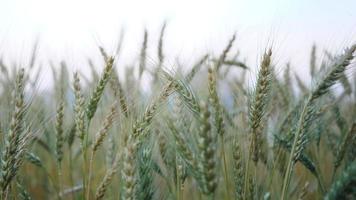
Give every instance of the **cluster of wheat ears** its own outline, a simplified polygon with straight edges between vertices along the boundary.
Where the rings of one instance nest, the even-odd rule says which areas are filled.
[[[252,68],[243,62],[238,54],[231,56],[235,35],[228,41],[228,45],[219,56],[205,55],[198,59],[195,65],[177,69],[173,72],[165,67],[164,38],[165,26],[163,26],[158,43],[158,62],[152,66],[147,63],[148,33],[145,32],[137,64],[123,68],[125,75],[121,77],[117,74],[119,54],[109,55],[103,48],[99,48],[103,58],[103,66],[96,66],[89,60],[92,72],[90,80],[79,72],[70,73],[65,61],[53,69],[54,88],[52,92],[43,93],[38,90],[40,69],[35,72],[36,52],[24,70],[1,61],[0,134],[1,149],[0,178],[0,199],[165,199],[282,199],[356,199],[356,77],[349,77],[356,49],[356,45],[350,46],[337,56],[326,52],[323,60],[318,59],[316,46],[312,48],[310,60],[311,87],[307,86],[297,74],[291,75],[290,64],[285,65],[283,76],[277,76],[273,56],[273,49],[267,49],[261,59],[253,86],[246,84],[246,72]],[[151,76],[150,92],[144,91],[141,86],[143,76]],[[96,73],[99,68],[103,68],[101,73]]]

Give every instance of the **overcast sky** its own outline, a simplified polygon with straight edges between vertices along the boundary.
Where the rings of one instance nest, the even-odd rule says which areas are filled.
[[[39,37],[40,45],[39,55],[42,60],[55,60],[66,59],[76,68],[81,68],[83,60],[89,56],[98,56],[96,45],[101,45],[110,51],[114,51],[121,28],[125,29],[125,40],[123,54],[123,59],[132,60],[138,55],[145,26],[149,32],[149,46],[151,50],[149,56],[154,60],[156,56],[155,51],[160,27],[165,19],[168,23],[167,28],[165,49],[167,56],[168,63],[173,62],[178,55],[183,61],[189,63],[195,61],[196,57],[206,52],[219,53],[236,30],[237,36],[236,46],[241,50],[242,57],[248,57],[250,63],[255,63],[260,57],[266,47],[272,45],[274,50],[274,62],[278,64],[290,60],[298,67],[295,71],[302,71],[306,69],[311,45],[315,42],[322,49],[326,48],[338,52],[356,41],[356,0],[350,0],[215,0],[69,0],[0,0],[0,54],[6,58],[23,62],[29,57],[30,51],[35,39]]]

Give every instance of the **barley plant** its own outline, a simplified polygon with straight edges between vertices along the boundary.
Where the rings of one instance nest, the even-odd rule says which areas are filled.
[[[356,77],[353,71],[356,53],[356,44],[345,47],[344,51],[333,54],[321,51],[316,44],[311,49],[309,68],[311,81],[292,70],[300,66],[296,63],[277,64],[274,48],[267,47],[260,54],[259,65],[250,66],[243,57],[243,49],[237,51],[235,43],[239,38],[235,35],[225,40],[227,46],[218,54],[203,54],[191,65],[184,66],[177,58],[177,64],[172,65],[165,51],[166,23],[164,23],[158,36],[152,35],[145,29],[137,58],[131,65],[123,66],[119,52],[124,48],[121,37],[116,53],[111,54],[106,49],[99,47],[101,62],[88,61],[91,73],[89,77],[81,71],[73,71],[65,61],[58,63],[49,62],[52,69],[53,89],[41,91],[39,77],[43,71],[34,69],[42,64],[37,61],[35,51],[28,65],[21,68],[0,58],[0,114],[0,196],[1,200],[14,199],[125,199],[129,200],[172,199],[226,199],[248,200],[261,199],[356,199]],[[153,61],[149,48],[156,48],[157,62]],[[153,38],[159,42],[156,46],[151,47]]]

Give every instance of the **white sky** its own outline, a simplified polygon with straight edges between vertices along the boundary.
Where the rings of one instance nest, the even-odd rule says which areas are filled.
[[[0,0],[0,54],[9,60],[25,62],[29,57],[32,46],[36,38],[40,38],[40,47],[39,54],[42,60],[69,60],[74,68],[80,68],[86,57],[99,55],[96,46],[100,44],[110,51],[114,51],[121,28],[125,28],[125,40],[122,58],[131,62],[139,54],[144,28],[148,27],[150,56],[154,60],[156,56],[156,49],[160,26],[164,20],[168,21],[165,47],[168,63],[173,63],[176,55],[188,63],[194,62],[200,55],[206,52],[220,52],[234,32],[237,32],[236,46],[241,50],[242,57],[247,57],[250,63],[254,64],[268,45],[273,45],[275,55],[274,59],[276,63],[282,63],[289,60],[297,67],[296,71],[302,71],[306,70],[311,46],[314,42],[322,48],[330,49],[336,52],[356,41],[356,0],[350,0],[215,0],[97,0]]]

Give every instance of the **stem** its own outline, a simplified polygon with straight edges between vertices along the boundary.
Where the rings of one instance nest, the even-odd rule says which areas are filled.
[[[250,155],[252,152],[252,139],[249,146],[249,151],[246,163],[245,169],[244,184],[244,188],[243,192],[244,196],[243,199],[246,200],[248,199],[248,194],[247,196],[248,189],[249,175],[250,159],[251,155]]]
[[[326,192],[325,187],[323,184],[322,178],[319,172],[318,171],[317,179],[320,191],[323,195],[324,196]]]
[[[257,175],[257,161],[254,166],[254,178],[256,178],[252,181],[254,181],[254,185],[253,190],[255,191],[253,191],[256,196],[258,196],[258,193],[256,185],[258,184],[257,181],[258,176]],[[255,196],[252,196],[252,198],[255,198]]]
[[[69,168],[70,168],[68,173],[69,173],[70,183],[71,189],[74,185],[74,183],[72,171],[73,167],[72,156],[72,149],[70,146],[69,153]],[[74,195],[75,194],[71,193],[72,199],[74,199]]]
[[[84,137],[82,153],[83,153],[83,163],[84,161],[83,166],[83,197],[85,197],[86,192],[87,188],[86,187],[87,179],[86,175],[87,171],[87,150],[89,134],[89,130],[90,122],[88,122],[87,127],[86,133]]]
[[[82,181],[83,183],[82,182],[83,186],[83,195],[85,198],[86,190],[86,167],[87,157],[85,148],[84,146],[82,152],[83,150],[83,176]]]
[[[333,183],[336,176],[337,170],[338,169],[334,168],[332,176],[331,183]]]
[[[176,180],[177,178],[176,182],[177,186],[176,184],[176,190],[177,200],[180,200],[181,198],[180,190],[181,192],[180,185],[181,185],[180,180],[180,173],[179,166],[177,164],[177,158],[176,160],[176,175],[177,173]]]
[[[57,181],[58,189],[59,193],[62,191],[62,170],[61,163],[58,163],[58,181],[57,179],[58,183]],[[61,199],[60,195],[59,195],[59,199]]]
[[[294,163],[292,160],[288,162],[288,164],[284,180],[283,185],[282,191],[281,200],[283,200],[287,197],[284,197],[288,194],[286,194],[288,189],[289,183],[290,185],[291,172],[294,165]]]
[[[226,196],[228,197],[230,196],[230,192],[229,183],[227,172],[227,166],[226,157],[225,150],[224,139],[224,135],[220,135],[220,137],[222,149],[223,164],[224,168],[224,173],[226,189]]]
[[[89,200],[90,200],[90,189],[92,174],[92,168],[94,155],[94,151],[92,151],[89,163],[88,179],[87,189],[86,194],[86,199]]]
[[[184,181],[180,183],[180,189],[181,199],[184,199]]]
[[[288,163],[286,172],[284,177],[284,181],[282,191],[281,200],[285,200],[286,198],[288,188],[290,183],[291,175],[294,166],[295,160],[295,156],[294,156],[297,145],[298,140],[301,133],[301,128],[303,124],[306,111],[310,101],[310,97],[309,97],[303,108],[298,124],[298,127],[296,133],[294,137],[293,145],[291,150]]]
[[[51,175],[49,173],[47,169],[43,166],[42,167],[42,168],[46,176],[53,187],[54,191],[55,190],[57,197],[57,199],[60,199],[60,192],[58,187],[55,183],[55,181]]]
[[[316,174],[320,192],[321,192],[323,196],[325,195],[326,191],[324,184],[324,183],[320,167],[319,162],[319,160],[315,161],[317,162],[316,165],[316,172],[317,170]]]
[[[204,199],[210,200],[214,200],[214,194],[209,194],[211,195],[203,195],[207,198]]]
[[[267,186],[268,185],[271,191],[273,184],[272,186],[273,179],[277,169],[276,168],[282,153],[281,147],[278,147],[276,156],[274,160],[276,161],[272,163],[273,167],[271,169],[271,173],[270,171],[271,175],[270,174],[268,182]]]
[[[8,198],[7,199],[8,192],[8,188],[8,187],[4,189],[6,190],[2,190],[1,194],[0,198],[1,196],[1,200],[7,200]]]

